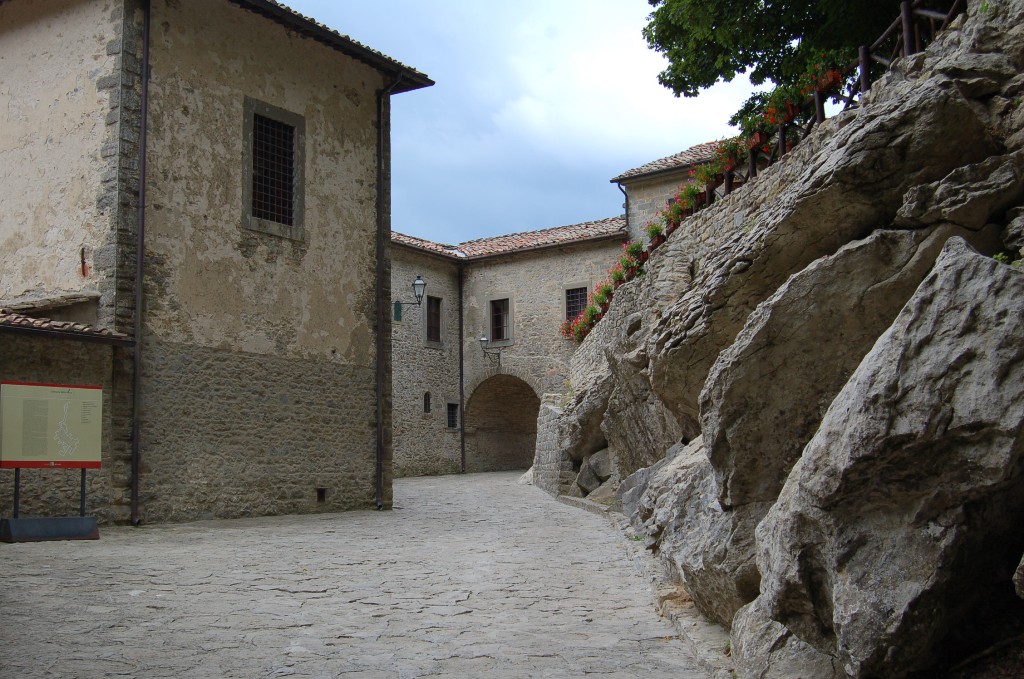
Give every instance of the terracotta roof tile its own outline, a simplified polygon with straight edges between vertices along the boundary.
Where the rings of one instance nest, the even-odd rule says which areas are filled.
[[[440,244],[392,231],[392,242],[414,248],[459,259],[478,258],[525,251],[539,248],[599,239],[618,237],[625,238],[627,234],[625,217],[620,216],[565,226],[556,227],[534,231],[509,234],[467,241],[454,246]]]
[[[474,240],[461,243],[458,247],[468,257],[480,257],[588,240],[617,236],[626,237],[626,222],[624,217],[620,216],[605,219],[535,231],[510,234]]]
[[[435,253],[448,255],[454,257],[465,256],[458,252],[457,246],[441,244],[400,233],[396,231],[391,231],[391,242],[401,244],[410,247],[424,250]]]
[[[64,334],[74,337],[89,338],[99,338],[116,343],[131,343],[130,337],[125,334],[107,329],[102,329],[86,324],[64,321],[57,321],[46,318],[36,318],[23,315],[6,308],[0,308],[0,331],[6,328]]]
[[[640,167],[629,170],[610,180],[613,183],[618,183],[624,180],[637,178],[653,174],[679,169],[709,161],[713,156],[715,150],[720,142],[716,140],[695,145],[679,153],[650,162]]]

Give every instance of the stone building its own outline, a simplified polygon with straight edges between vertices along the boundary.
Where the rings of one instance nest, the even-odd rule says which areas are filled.
[[[683,151],[648,163],[620,174],[610,181],[618,186],[625,196],[627,228],[630,238],[641,238],[645,236],[646,227],[678,192],[681,185],[687,182],[690,172],[695,166],[711,160],[719,142],[711,141],[695,145]]]
[[[391,499],[389,203],[389,96],[432,85],[428,77],[270,0],[10,0],[0,3],[0,104],[7,114],[0,136],[0,306],[18,310],[0,317],[0,380],[100,384],[106,408],[104,466],[90,477],[88,510],[106,521],[155,521],[388,506]],[[53,514],[55,488],[78,480],[56,472],[23,475],[22,502],[24,513]],[[0,502],[9,507],[11,471],[0,471]],[[59,322],[31,325],[41,315]],[[115,348],[83,343],[85,336]]]
[[[559,325],[570,315],[574,317],[594,285],[606,276],[626,237],[625,220],[621,217],[471,241],[451,247],[392,232],[392,257],[394,394],[394,471],[400,476],[529,468],[533,461],[540,404],[544,393],[562,393],[575,343],[560,336]],[[421,305],[416,306],[411,284],[420,275],[427,285]]]

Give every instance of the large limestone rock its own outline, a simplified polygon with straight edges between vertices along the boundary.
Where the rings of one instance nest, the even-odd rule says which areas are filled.
[[[1024,480],[1024,274],[971,251],[961,239],[949,240],[934,269],[838,395],[783,488],[781,496],[757,530],[758,566],[763,577],[757,608],[821,653],[836,657],[849,677],[898,676],[931,665],[951,627],[979,624],[972,617],[979,609],[1005,601],[993,593],[999,588],[1013,600],[1010,578],[1024,548]]]
[[[969,235],[994,253],[999,239],[990,231],[985,239],[965,230],[947,225],[926,231],[876,231],[866,239],[844,246],[835,255],[821,258],[791,278],[752,313],[735,343],[722,353],[711,370],[701,397],[701,417],[705,444],[719,484],[719,500],[726,508],[753,502],[774,502],[805,444],[811,439],[828,407],[872,345],[889,326],[931,268],[945,242],[952,235]]]
[[[703,384],[718,354],[733,341],[751,312],[790,276],[821,257],[835,253],[843,244],[864,236],[876,225],[891,223],[908,188],[941,179],[960,165],[979,161],[997,153],[999,146],[987,126],[987,117],[954,88],[948,88],[935,79],[914,78],[880,89],[867,106],[835,123],[842,128],[816,146],[812,144],[789,159],[791,176],[786,192],[764,196],[763,204],[743,221],[752,227],[722,242],[694,278],[694,285],[671,307],[651,333],[650,368],[653,389],[681,423],[698,418],[698,400]],[[760,186],[754,181],[742,191],[758,191]]]
[[[768,509],[767,505],[750,505],[739,511],[724,511],[716,501],[717,488],[711,466],[704,451],[702,438],[698,438],[680,451],[673,451],[673,458],[650,476],[636,512],[632,520],[639,533],[647,535],[647,545],[673,565],[699,611],[708,618],[727,626],[738,609],[757,595],[759,578],[754,559],[754,527]]]
[[[907,194],[905,203],[899,210],[896,221],[897,225],[910,227],[941,222],[949,222],[974,231],[979,230],[995,216],[1003,213],[1010,207],[1018,203],[1024,193],[1024,150],[1009,155],[992,157],[982,162],[958,168],[939,181],[914,187]]]
[[[798,677],[810,679],[836,679],[846,676],[833,656],[821,652],[797,637],[787,628],[768,617],[762,609],[760,600],[756,600],[738,611],[733,620],[730,638],[736,674],[745,679],[792,679]]]

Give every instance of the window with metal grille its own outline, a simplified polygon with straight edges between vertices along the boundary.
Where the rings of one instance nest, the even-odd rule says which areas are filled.
[[[304,206],[305,122],[302,116],[248,97],[245,100],[245,147],[243,225],[249,229],[295,240],[304,240],[303,219]]]
[[[456,429],[459,425],[459,405],[455,403],[447,403],[447,427],[450,429]]]
[[[490,326],[491,332],[490,341],[501,341],[510,339],[509,324],[509,299],[491,300],[490,307],[491,319]]]
[[[252,175],[252,213],[254,217],[290,226],[294,223],[295,127],[255,113],[253,122]]]
[[[432,342],[441,342],[441,298],[427,296],[427,333],[426,340]]]
[[[568,289],[565,290],[565,298],[566,320],[573,320],[583,311],[587,304],[587,287]]]

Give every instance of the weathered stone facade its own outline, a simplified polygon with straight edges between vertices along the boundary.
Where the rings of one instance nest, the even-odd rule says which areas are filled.
[[[46,301],[59,296],[92,299],[93,319],[102,327],[133,332],[140,144],[146,146],[144,300],[141,316],[140,505],[146,521],[343,509],[391,504],[390,316],[378,319],[377,299],[389,296],[389,105],[384,91],[403,76],[398,93],[433,84],[425,76],[269,2],[237,3],[182,0],[150,3],[148,52],[142,42],[143,6],[133,1],[85,0],[71,4],[12,2],[0,4],[0,84],[17,123],[0,131],[0,167],[14,168],[26,179],[3,183],[4,198],[16,207],[0,216],[0,304],[29,300],[55,318],[71,312]],[[295,134],[295,220],[261,228],[249,214],[252,111],[279,111]],[[108,432],[112,448],[110,475],[123,481],[131,422],[131,354],[119,352],[96,367],[107,379],[93,380],[129,397],[112,401]],[[118,491],[104,492],[113,506],[95,512],[104,519],[126,520]],[[148,117],[142,126],[142,53],[149,59]],[[53,343],[35,341],[34,365],[46,363]]]
[[[394,474],[398,477],[458,473],[462,469],[460,436],[462,409],[460,390],[459,295],[459,263],[400,245],[392,246],[392,297],[399,302],[415,301],[411,283],[419,275],[427,282],[422,305],[401,304],[400,321],[392,308]],[[427,297],[440,298],[442,315],[439,342],[427,341],[426,322]],[[456,427],[448,427],[448,404],[455,404],[459,410]]]
[[[410,475],[524,469],[532,465],[536,444],[538,411],[543,394],[564,391],[569,361],[577,345],[559,335],[559,326],[566,317],[566,289],[591,288],[604,277],[620,251],[625,237],[622,219],[612,219],[589,225],[578,225],[477,241],[450,247],[397,235],[393,249],[392,285],[395,300],[412,300],[411,282],[420,274],[427,283],[425,295],[442,298],[441,343],[426,341],[426,297],[422,306],[403,306],[401,321],[394,322],[392,342],[395,365],[395,475]],[[510,339],[490,344],[489,352],[500,350],[500,356],[482,352],[479,337],[490,335],[488,312],[491,300],[509,299]],[[448,427],[448,406],[459,409],[455,428]],[[551,242],[540,248],[531,247],[532,242],[547,237]],[[424,412],[424,397],[430,392],[431,412]],[[459,333],[459,313],[462,317],[462,337]]]

